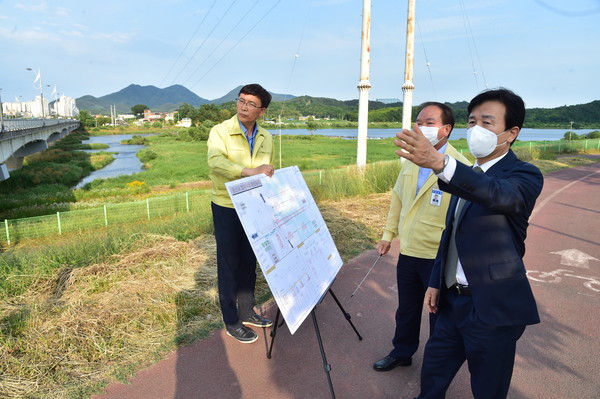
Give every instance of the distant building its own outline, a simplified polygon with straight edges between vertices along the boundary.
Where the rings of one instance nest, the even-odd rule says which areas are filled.
[[[63,95],[55,101],[51,108],[49,107],[47,98],[43,98],[43,108],[40,100],[40,96],[36,96],[34,100],[22,102],[21,101],[2,103],[3,113],[10,116],[26,118],[36,118],[56,116],[60,117],[71,118],[75,117],[80,113],[76,105],[75,99]]]
[[[151,109],[147,109],[145,110],[144,111],[144,115],[143,120],[147,122],[156,121],[163,119],[164,119],[165,115],[165,113],[155,113],[150,110]]]
[[[189,128],[190,127],[191,127],[192,122],[191,118],[182,118],[177,124],[176,126]]]
[[[401,100],[397,98],[383,98],[379,99],[379,98],[375,101],[381,102],[385,104],[397,103],[401,102]]]
[[[74,98],[68,97],[62,94],[54,103],[52,109],[54,115],[61,117],[71,118],[75,117],[79,115],[79,111],[76,105],[76,102]]]

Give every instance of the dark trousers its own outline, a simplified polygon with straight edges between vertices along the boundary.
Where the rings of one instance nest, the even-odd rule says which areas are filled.
[[[255,304],[254,292],[256,280],[256,258],[239,219],[234,208],[224,207],[211,203],[217,252],[218,286],[220,305],[224,323],[229,326],[240,327],[240,320],[244,320],[254,314],[253,308]]]
[[[424,294],[428,286],[430,276],[434,261],[433,259],[426,259],[413,257],[400,254],[397,265],[397,276],[398,298],[399,304],[396,313],[396,326],[394,338],[392,339],[393,349],[389,355],[396,358],[409,358],[418,350],[421,323],[421,319],[423,308]],[[437,314],[430,314],[429,318],[430,336],[432,333],[435,325]]]
[[[426,344],[421,376],[421,392],[418,398],[443,399],[450,383],[466,359],[471,377],[471,390],[475,399],[504,399],[507,395],[513,371],[516,343],[524,331],[526,326],[491,326],[481,321],[476,314],[471,296],[460,296],[452,291],[444,295],[434,333]]]

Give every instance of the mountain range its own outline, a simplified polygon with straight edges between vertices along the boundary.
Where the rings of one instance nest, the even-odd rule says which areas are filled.
[[[233,89],[223,96],[216,99],[210,100],[200,97],[185,87],[180,85],[174,85],[161,89],[151,85],[147,86],[141,86],[136,84],[132,84],[117,92],[100,97],[96,97],[89,95],[83,96],[76,99],[77,106],[80,110],[84,110],[92,114],[102,114],[106,115],[110,114],[110,107],[114,105],[118,114],[124,114],[131,113],[131,107],[138,104],[142,104],[146,105],[153,111],[159,112],[174,111],[180,106],[185,103],[198,107],[204,104],[214,104],[219,105],[223,103],[235,100],[242,86],[241,85]],[[273,101],[280,101],[296,97],[291,95],[272,93]]]

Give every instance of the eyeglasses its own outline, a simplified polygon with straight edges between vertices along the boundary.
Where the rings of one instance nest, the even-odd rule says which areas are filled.
[[[264,108],[260,106],[255,104],[254,102],[249,102],[241,98],[239,98],[236,100],[240,107],[241,105],[242,109],[244,106],[248,106],[249,108],[256,109]]]

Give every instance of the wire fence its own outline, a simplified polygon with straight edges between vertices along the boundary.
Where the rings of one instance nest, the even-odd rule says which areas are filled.
[[[210,190],[197,190],[166,196],[151,197],[140,201],[106,204],[94,208],[61,212],[51,215],[8,220],[4,220],[5,234],[0,234],[0,245],[10,246],[20,241],[102,228],[109,228],[116,225],[145,222],[187,213],[200,212],[210,216]],[[588,139],[586,140],[565,140],[541,142],[518,142],[513,145],[519,156],[523,158],[539,159],[540,153],[553,153],[562,154],[600,151],[600,139]],[[340,174],[356,173],[356,166],[348,166],[343,168],[328,170],[320,170],[303,173],[308,186],[312,189],[325,184],[332,185],[332,181],[347,184]],[[378,168],[387,164],[394,165],[399,161],[383,161],[366,165],[370,168]],[[379,186],[392,186],[398,169],[394,169],[394,176],[388,176]],[[369,180],[376,180],[378,176],[389,174],[389,169],[377,171],[369,176]],[[525,150],[529,154],[522,154]]]
[[[572,153],[579,153],[591,151],[600,151],[600,139],[581,139],[577,140],[565,140],[543,141],[544,142],[537,141],[517,142],[513,144],[513,148],[527,148],[545,153],[565,154]]]
[[[197,212],[208,212],[210,203],[210,190],[199,190],[175,194],[168,196],[152,197],[139,201],[120,203],[106,204],[94,208],[60,212],[50,215],[9,220],[4,220],[4,227],[5,233],[0,241],[4,244],[9,246],[14,243],[29,239],[35,239],[53,235],[57,235],[101,228],[108,228],[114,225],[150,221],[169,216],[186,213]]]

